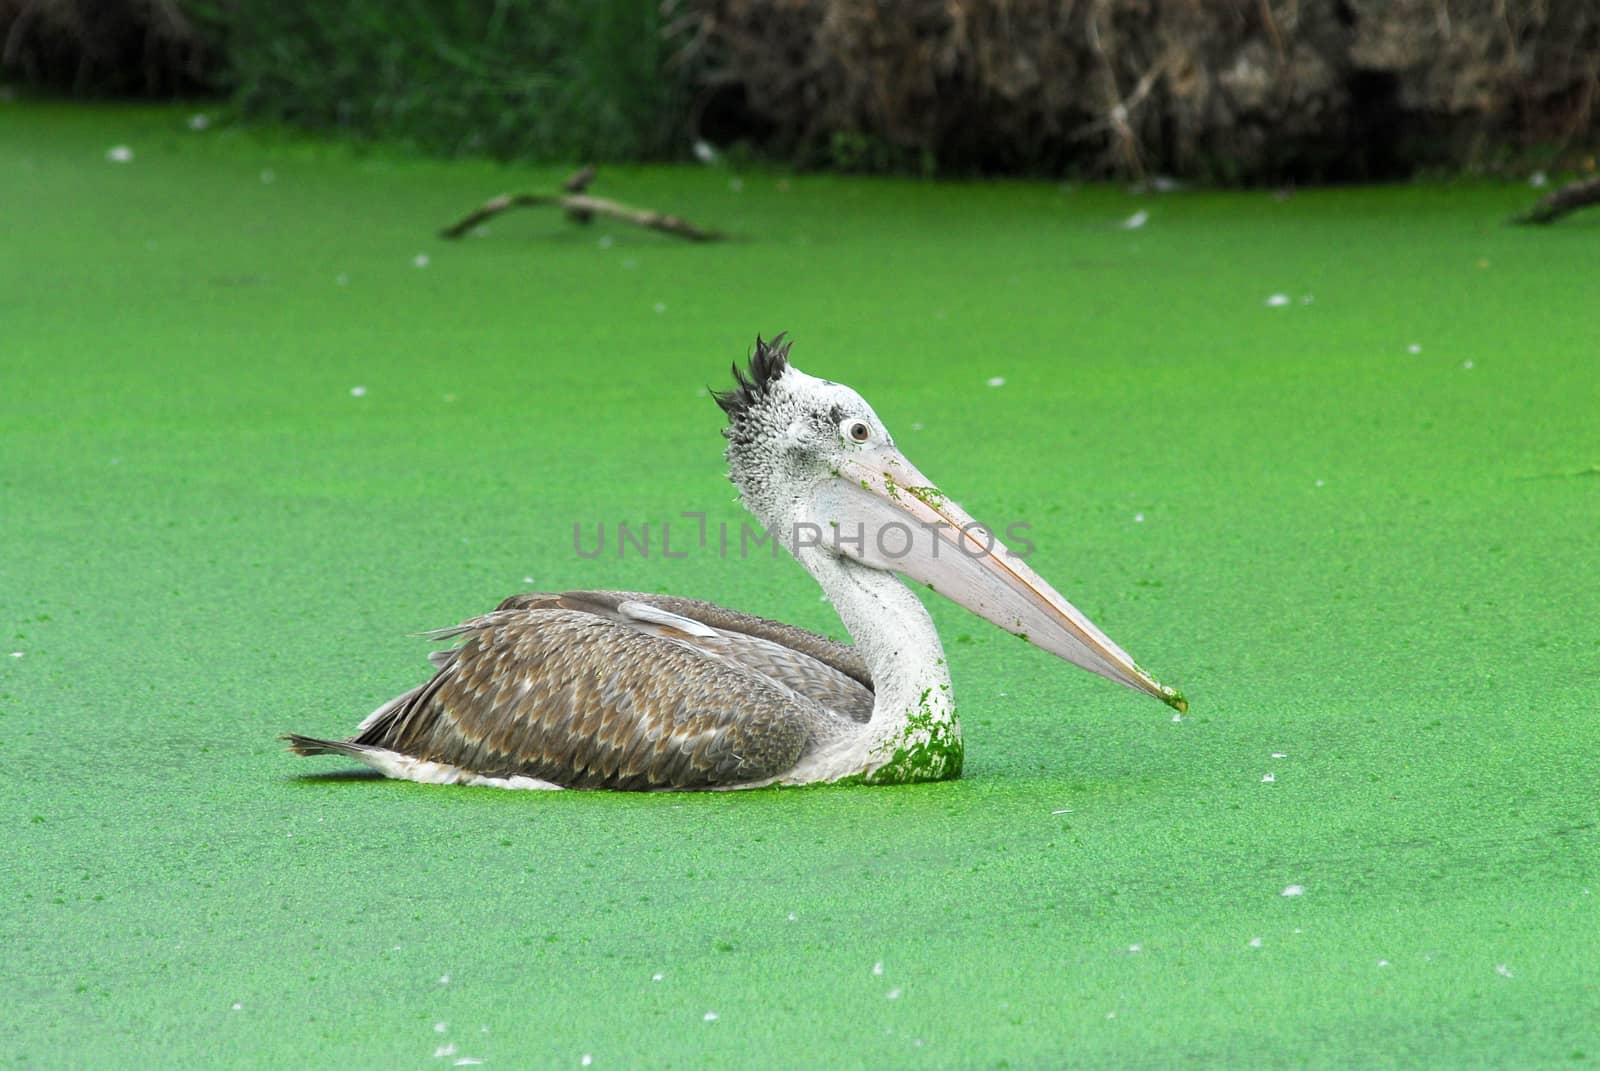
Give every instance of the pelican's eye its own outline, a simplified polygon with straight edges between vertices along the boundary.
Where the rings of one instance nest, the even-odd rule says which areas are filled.
[[[848,429],[848,434],[851,439],[858,443],[865,443],[871,438],[871,431],[868,425],[860,421],[856,421],[851,423]]]

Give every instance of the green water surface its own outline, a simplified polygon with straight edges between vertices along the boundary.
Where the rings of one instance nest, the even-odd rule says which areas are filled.
[[[1600,213],[1537,231],[1501,224],[1533,194],[1510,184],[1159,195],[1042,184],[939,185],[690,169],[605,170],[595,189],[740,233],[741,242],[706,246],[529,211],[454,245],[431,232],[492,193],[552,184],[562,172],[419,162],[187,123],[189,111],[74,108],[0,103],[0,1065],[21,1067],[581,1068],[740,1068],[1593,1067],[1600,1063],[1600,288]],[[915,463],[976,517],[1031,526],[1034,567],[1192,704],[1189,718],[1053,659],[933,596],[968,740],[964,779],[935,785],[695,795],[516,793],[321,776],[344,764],[288,756],[276,733],[338,734],[428,672],[418,631],[463,620],[516,590],[609,587],[695,595],[839,634],[815,587],[793,561],[718,555],[717,527],[739,528],[711,399],[758,332],[791,331],[798,366],[860,388]],[[674,526],[674,560],[660,555],[659,527],[688,510],[709,515],[708,548]],[[615,553],[615,524],[652,524],[651,555]],[[594,560],[574,553],[573,528],[605,524],[613,545]]]

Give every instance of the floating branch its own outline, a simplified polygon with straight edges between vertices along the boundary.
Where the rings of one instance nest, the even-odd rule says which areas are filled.
[[[1572,212],[1589,205],[1600,203],[1600,177],[1572,182],[1547,195],[1530,211],[1514,218],[1513,222],[1525,224],[1548,224]]]
[[[596,175],[596,169],[590,165],[573,174],[563,184],[563,193],[540,193],[506,194],[493,198],[476,210],[440,231],[441,238],[459,239],[483,222],[512,208],[551,205],[560,207],[567,218],[575,223],[588,224],[596,216],[604,216],[697,242],[717,241],[726,238],[721,233],[696,226],[677,216],[636,207],[612,200],[588,195],[585,191]]]

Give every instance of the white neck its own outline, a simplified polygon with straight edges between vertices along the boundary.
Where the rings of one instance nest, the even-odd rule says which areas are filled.
[[[809,546],[796,551],[797,560],[818,580],[851,635],[871,674],[875,696],[874,709],[865,733],[867,773],[885,766],[883,780],[929,780],[957,775],[960,765],[960,734],[953,703],[948,668],[933,621],[915,594],[894,575]]]

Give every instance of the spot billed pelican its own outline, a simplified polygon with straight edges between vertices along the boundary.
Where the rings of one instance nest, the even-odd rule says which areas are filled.
[[[395,779],[531,789],[727,789],[829,782],[901,783],[958,777],[964,752],[946,661],[930,615],[898,572],[1053,654],[1185,712],[1183,696],[1158,682],[1021,560],[924,477],[898,449],[872,408],[850,387],[806,375],[788,362],[790,348],[781,334],[768,343],[758,339],[746,373],[734,365],[735,388],[714,396],[727,417],[729,475],[747,508],[817,580],[855,642],[854,647],[799,628],[686,598],[613,591],[520,594],[504,600],[495,611],[428,635],[463,642],[429,656],[437,671],[427,682],[378,707],[346,741],[286,735],[294,753],[347,755]]]

